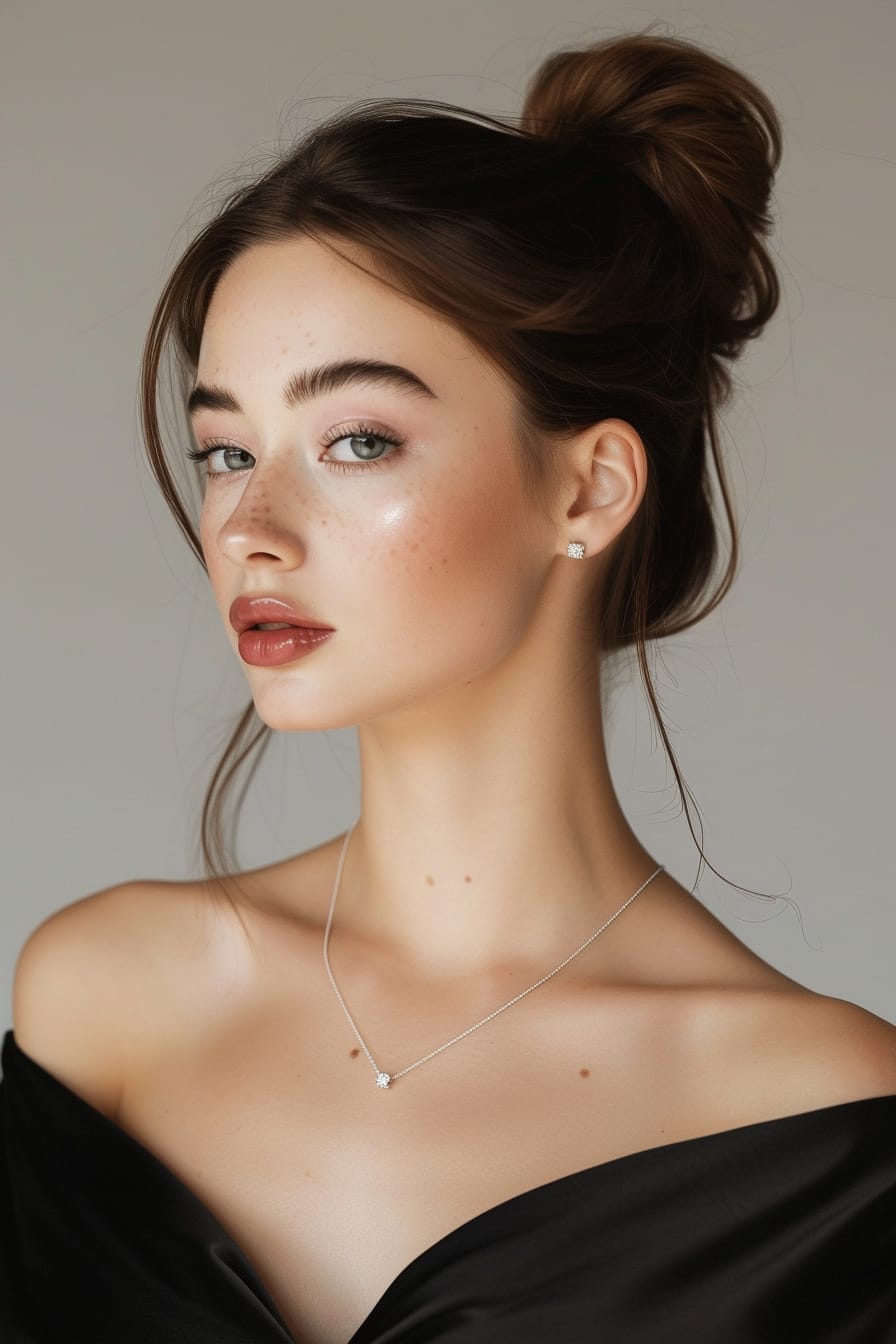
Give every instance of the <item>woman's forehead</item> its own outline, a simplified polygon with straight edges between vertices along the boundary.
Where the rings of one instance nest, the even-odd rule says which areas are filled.
[[[216,285],[203,327],[196,381],[226,381],[261,369],[280,373],[297,361],[301,366],[353,359],[377,360],[409,368],[438,395],[470,395],[475,388],[490,397],[507,398],[507,390],[491,362],[459,328],[428,308],[309,237],[253,245],[233,261]]]

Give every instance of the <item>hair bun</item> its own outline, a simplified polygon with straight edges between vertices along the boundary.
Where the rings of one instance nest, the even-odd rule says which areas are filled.
[[[765,93],[738,69],[683,38],[634,34],[606,39],[583,49],[555,52],[535,72],[526,91],[520,129],[556,141],[586,140],[596,155],[627,167],[663,201],[692,245],[702,274],[700,288],[707,315],[710,347],[716,352],[733,358],[748,337],[756,335],[777,307],[779,288],[774,265],[762,240],[774,226],[768,211],[773,181],[781,156],[781,127],[775,110]]]

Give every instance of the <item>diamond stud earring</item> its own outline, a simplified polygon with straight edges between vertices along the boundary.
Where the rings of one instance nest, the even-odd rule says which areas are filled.
[[[574,558],[584,558],[585,554],[585,547],[583,543],[577,542],[569,542],[567,549],[567,556]]]

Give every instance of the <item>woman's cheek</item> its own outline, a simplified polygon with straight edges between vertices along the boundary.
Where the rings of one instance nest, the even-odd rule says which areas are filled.
[[[438,511],[430,509],[410,515],[400,533],[393,536],[381,563],[389,580],[376,588],[380,597],[390,606],[396,625],[402,627],[411,647],[445,648],[446,643],[454,645],[459,654],[465,645],[488,656],[489,643],[504,644],[508,631],[517,625],[513,590],[520,577],[514,553],[520,537],[504,533],[491,497],[469,498],[444,499]]]

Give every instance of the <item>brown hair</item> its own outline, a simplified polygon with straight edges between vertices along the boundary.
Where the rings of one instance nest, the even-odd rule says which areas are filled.
[[[555,464],[549,443],[611,416],[631,422],[646,445],[648,480],[641,506],[619,538],[587,615],[598,648],[608,654],[634,645],[649,701],[674,771],[697,847],[682,778],[660,712],[646,656],[646,641],[682,632],[711,612],[731,587],[738,560],[736,524],[721,454],[716,415],[731,394],[730,362],[774,314],[780,293],[765,238],[772,228],[768,202],[781,153],[780,124],[770,100],[751,80],[728,63],[684,39],[638,32],[551,54],[530,80],[520,118],[503,120],[435,100],[374,99],[355,103],[305,133],[291,151],[255,180],[232,191],[175,264],[151,319],[141,370],[142,424],[152,471],[189,544],[204,565],[200,543],[165,458],[156,406],[161,362],[169,338],[179,366],[181,410],[195,372],[205,315],[215,286],[233,258],[256,243],[307,235],[340,254],[339,244],[374,261],[379,278],[453,322],[510,381],[518,397],[521,465],[525,487],[536,501]],[[221,881],[229,862],[221,824],[223,805],[236,770],[260,741],[253,774],[271,734],[250,703],[237,722],[206,790],[200,841],[207,877]],[[720,545],[711,499],[710,456],[717,476],[732,546],[716,584],[712,583]]]

